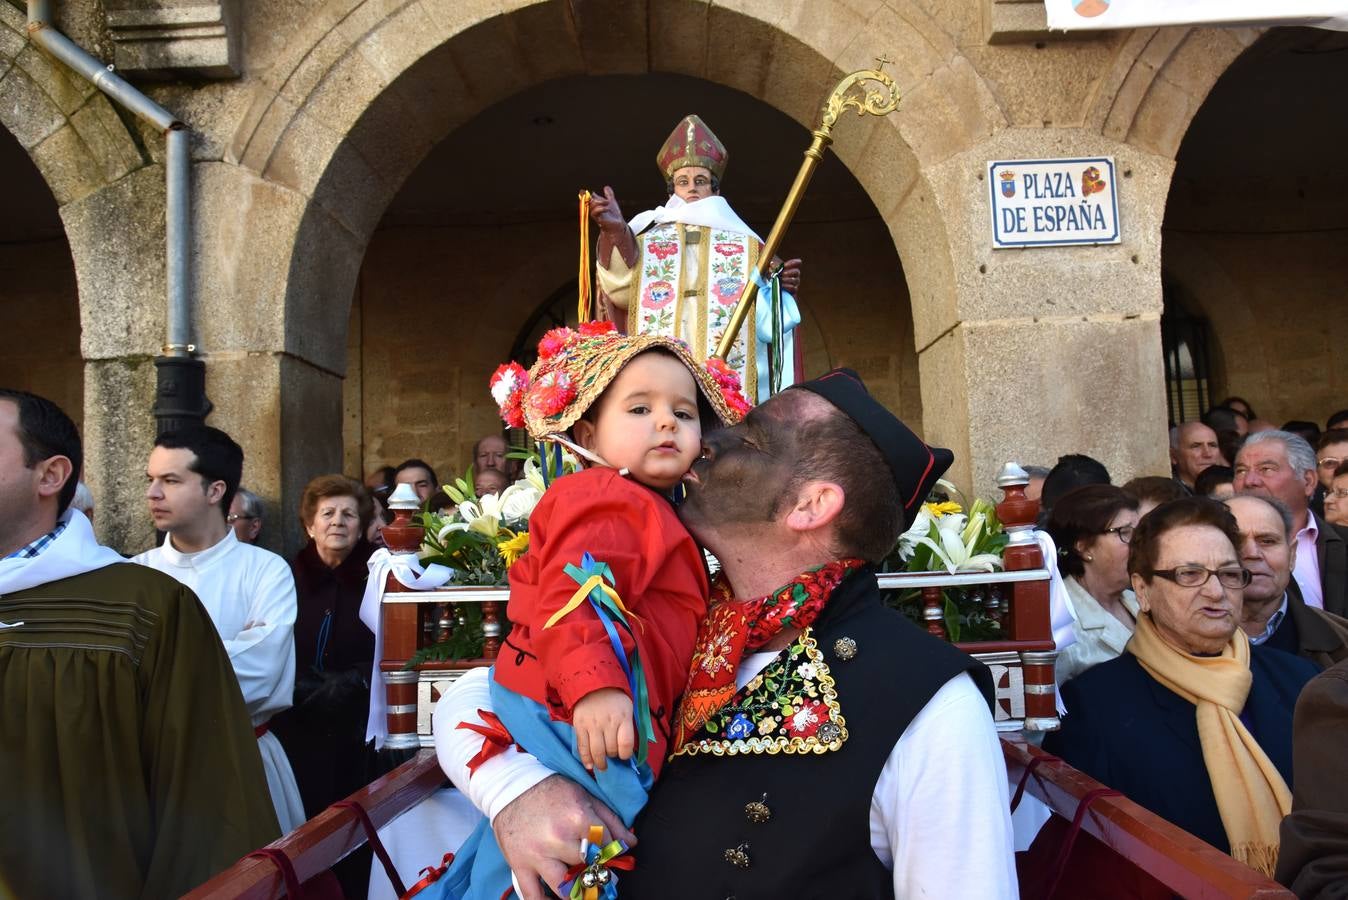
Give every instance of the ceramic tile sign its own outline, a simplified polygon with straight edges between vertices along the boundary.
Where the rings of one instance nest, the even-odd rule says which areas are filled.
[[[987,177],[991,196],[992,240],[994,249],[1019,247],[1111,244],[1120,242],[1120,233],[1114,160],[1110,157],[996,161],[989,162]]]

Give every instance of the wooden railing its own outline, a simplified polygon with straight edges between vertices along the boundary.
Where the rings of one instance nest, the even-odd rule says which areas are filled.
[[[301,882],[324,872],[366,842],[366,837],[354,813],[348,809],[329,808],[294,831],[269,845],[289,857]],[[423,800],[446,781],[433,750],[423,750],[392,772],[353,794],[348,799],[362,804],[376,828],[382,827]],[[185,896],[190,900],[264,900],[284,896],[286,892],[281,873],[272,861],[246,857]]]
[[[1173,896],[1218,900],[1292,898],[1291,892],[1122,796],[1105,796],[1094,799],[1082,818],[1082,827],[1063,866],[1054,897],[1063,898],[1089,897],[1093,900],[1166,900]],[[1051,880],[1070,824],[1082,802],[1104,786],[1024,741],[1020,735],[1003,735],[1002,743],[1010,787],[1014,792],[1034,758],[1041,758],[1025,783],[1025,793],[1048,805],[1054,815],[1021,865],[1035,876],[1021,879],[1021,900],[1041,900],[1046,876]],[[366,840],[351,811],[331,808],[270,846],[289,856],[300,879],[305,881],[334,865]],[[444,783],[432,750],[423,750],[403,766],[350,797],[365,807],[377,828],[410,809]],[[244,859],[187,895],[190,900],[264,900],[285,895],[284,885],[275,864],[265,859]]]
[[[1003,735],[1002,742],[1010,785],[1014,792],[1034,760],[1038,759],[1025,783],[1025,792],[1047,805],[1055,814],[1019,866],[1022,872],[1030,870],[1038,877],[1021,879],[1021,900],[1034,900],[1044,896],[1044,875],[1051,881],[1057,872],[1058,853],[1084,800],[1090,805],[1081,818],[1081,831],[1075,838],[1056,885],[1055,897],[1100,900],[1167,900],[1174,896],[1212,900],[1223,898],[1294,898],[1289,890],[1121,795],[1095,796],[1105,786],[1016,736]]]

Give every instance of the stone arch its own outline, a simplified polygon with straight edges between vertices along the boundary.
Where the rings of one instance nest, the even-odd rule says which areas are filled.
[[[693,0],[637,4],[615,3],[510,2],[497,12],[447,0],[406,0],[397,3],[332,0],[312,18],[260,84],[226,154],[229,160],[307,199],[295,230],[285,282],[285,349],[335,373],[343,370],[345,314],[333,305],[347,302],[366,243],[389,200],[429,148],[482,109],[530,85],[566,75],[672,72],[706,79],[743,91],[812,128],[825,90],[847,71],[874,65],[873,54],[883,49],[898,59],[895,78],[905,96],[901,115],[847,120],[837,128],[835,150],[874,201],[904,261],[914,308],[940,306],[954,314],[955,282],[942,213],[923,172],[1000,128],[1005,121],[985,85],[937,23],[909,2],[861,14],[842,2],[788,11],[766,0],[734,10]]]
[[[1263,32],[1257,28],[1198,28],[1170,27],[1133,30],[1124,34],[1096,92],[1089,99],[1082,117],[1087,126],[1107,137],[1173,160],[1193,117],[1221,75]]]
[[[15,136],[36,165],[61,208],[81,200],[151,162],[149,156],[104,95],[91,84],[28,42],[25,16],[9,4],[0,4],[0,124]]]

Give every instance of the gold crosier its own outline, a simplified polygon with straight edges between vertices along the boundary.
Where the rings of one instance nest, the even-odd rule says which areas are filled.
[[[838,83],[824,104],[821,125],[812,132],[812,142],[804,154],[804,159],[758,259],[757,277],[746,284],[737,302],[730,321],[716,348],[715,356],[724,360],[733,347],[737,336],[756,300],[759,282],[764,279],[786,229],[794,216],[804,192],[827,147],[832,143],[831,131],[844,110],[853,109],[860,115],[884,116],[896,109],[900,98],[897,86],[889,76],[881,71],[884,65],[893,61],[882,56],[876,58],[877,68],[873,70],[862,70],[849,74]],[[867,82],[875,82],[881,87],[869,89],[863,86]]]

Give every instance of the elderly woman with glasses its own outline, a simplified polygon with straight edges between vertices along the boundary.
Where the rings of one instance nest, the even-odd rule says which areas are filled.
[[[1292,714],[1299,691],[1317,672],[1312,663],[1266,647],[1252,647],[1239,625],[1243,591],[1251,576],[1239,563],[1239,528],[1228,508],[1207,498],[1191,497],[1163,504],[1143,518],[1133,533],[1127,564],[1140,609],[1135,632],[1123,655],[1090,670],[1061,689],[1067,711],[1061,731],[1048,735],[1043,748],[1143,806],[1268,876],[1277,860],[1280,820],[1291,810]]]
[[[1101,484],[1084,486],[1065,494],[1054,506],[1045,527],[1059,550],[1059,568],[1063,576],[1075,640],[1060,651],[1055,672],[1059,685],[1095,665],[1119,656],[1132,635],[1139,606],[1131,591],[1127,566],[1128,544],[1139,519],[1138,501],[1119,487]]]

